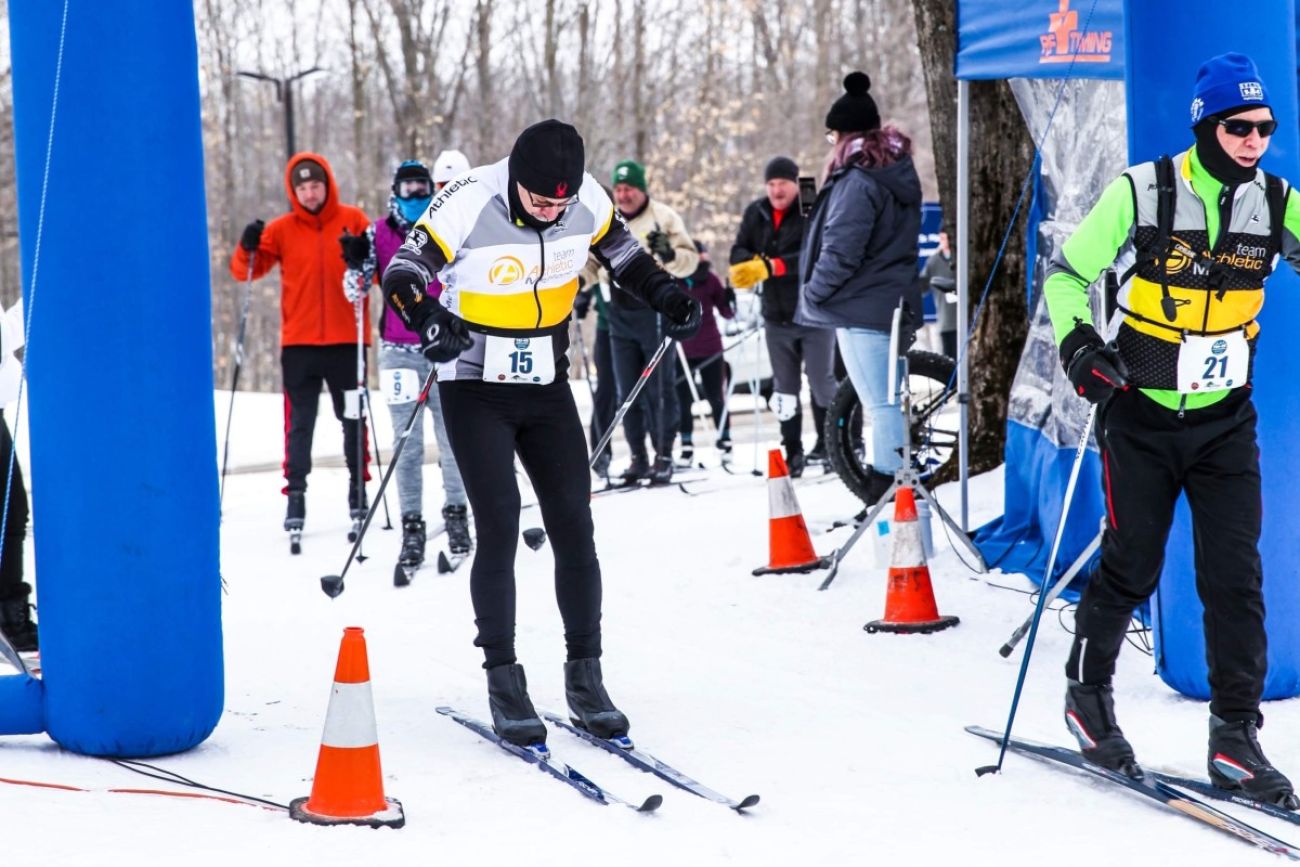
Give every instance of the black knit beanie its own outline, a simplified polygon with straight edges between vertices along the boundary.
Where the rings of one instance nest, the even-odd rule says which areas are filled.
[[[765,167],[764,178],[765,183],[778,178],[794,181],[798,181],[798,166],[791,158],[783,156],[778,156],[771,159]]]
[[[574,126],[554,119],[548,119],[527,128],[518,137],[512,149],[508,164],[510,176],[530,192],[540,196],[561,199],[576,195],[581,185],[585,168],[584,142]]]
[[[841,132],[852,132],[878,130],[882,124],[875,102],[869,94],[870,80],[866,73],[855,71],[846,76],[843,83],[846,93],[834,102],[826,117],[826,126],[829,130]]]

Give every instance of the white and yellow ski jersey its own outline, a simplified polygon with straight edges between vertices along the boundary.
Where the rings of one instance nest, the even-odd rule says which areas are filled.
[[[538,229],[516,215],[510,204],[508,159],[496,163],[471,169],[450,181],[432,201],[424,215],[414,225],[384,275],[384,298],[417,333],[435,303],[466,322],[475,338],[473,346],[439,370],[439,379],[481,379],[486,334],[525,340],[550,336],[558,374],[567,366],[568,320],[578,285],[578,276],[592,251],[617,275],[621,288],[653,306],[673,282],[630,235],[607,195],[590,174],[585,173],[577,196],[556,221]],[[436,300],[414,287],[428,285],[436,277],[444,288]]]

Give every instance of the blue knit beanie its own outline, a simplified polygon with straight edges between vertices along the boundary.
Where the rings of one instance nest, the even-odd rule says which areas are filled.
[[[1225,53],[1211,58],[1201,65],[1197,73],[1194,95],[1190,108],[1191,126],[1196,126],[1203,118],[1213,115],[1222,115],[1235,109],[1248,109],[1258,107],[1270,107],[1268,96],[1253,59],[1238,53]]]

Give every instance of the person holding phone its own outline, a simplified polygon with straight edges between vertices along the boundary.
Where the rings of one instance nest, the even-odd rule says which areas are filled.
[[[912,316],[904,318],[899,350],[909,345],[922,307],[916,268],[921,217],[922,188],[911,157],[912,141],[893,125],[882,125],[866,73],[852,72],[844,80],[845,93],[833,103],[825,119],[830,149],[824,169],[822,189],[808,218],[801,255],[800,296],[795,321],[804,326],[834,329],[848,374],[871,421],[872,467],[866,498],[870,505],[885,495],[903,461],[905,422],[889,391],[890,369],[900,370],[899,359],[891,356],[891,331],[894,314],[902,301]]]
[[[827,409],[835,394],[834,361],[835,334],[831,329],[801,325],[794,321],[799,294],[800,248],[803,240],[805,220],[800,203],[799,169],[791,158],[779,155],[768,162],[764,172],[766,195],[747,205],[730,256],[729,280],[736,289],[749,290],[761,283],[765,335],[773,371],[772,409],[780,422],[781,436],[790,475],[799,478],[808,462],[825,462],[823,434]],[[810,383],[816,439],[813,449],[805,456],[802,438],[801,363]]]

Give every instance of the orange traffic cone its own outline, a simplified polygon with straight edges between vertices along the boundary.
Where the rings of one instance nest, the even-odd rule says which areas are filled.
[[[378,742],[364,634],[360,627],[345,627],[342,640],[311,795],[291,801],[290,816],[299,821],[320,824],[354,824],[400,828],[405,823],[401,802],[384,797]]]
[[[898,487],[895,495],[894,538],[892,562],[889,572],[885,614],[883,619],[870,622],[863,627],[869,633],[883,632],[904,633],[930,633],[958,625],[959,619],[954,616],[939,616],[936,606],[917,517],[914,491],[910,486]]]
[[[830,558],[821,558],[816,555],[805,523],[780,449],[771,449],[769,454],[768,492],[769,496],[769,565],[753,569],[753,575],[788,573],[804,573],[830,566]]]

